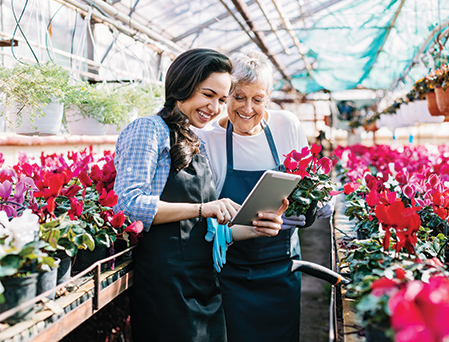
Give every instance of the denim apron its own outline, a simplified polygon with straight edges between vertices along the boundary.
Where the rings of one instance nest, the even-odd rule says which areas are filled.
[[[212,244],[204,240],[207,230],[207,221],[194,218],[176,222],[152,226],[139,242],[134,254],[135,267],[134,272],[134,283],[131,294],[131,317],[133,337],[133,342],[148,341],[178,342],[183,341],[208,342],[226,342],[226,335],[222,299],[212,261]],[[216,200],[216,193],[209,165],[206,156],[195,155],[190,166],[178,172],[171,171],[160,199],[167,202],[178,202],[201,203]]]
[[[229,342],[267,341],[298,342],[299,336],[301,277],[300,273],[289,274],[292,262],[291,258],[299,259],[299,243],[297,238],[296,229],[281,230],[276,237],[264,237],[235,242],[229,249],[227,253],[227,262],[219,275],[226,320],[227,333]],[[252,171],[234,170],[233,163],[232,123],[228,121],[226,140],[227,172],[220,198],[229,198],[236,202],[241,204],[265,171]],[[275,144],[268,126],[262,119],[262,125],[269,145],[278,170],[282,170]]]

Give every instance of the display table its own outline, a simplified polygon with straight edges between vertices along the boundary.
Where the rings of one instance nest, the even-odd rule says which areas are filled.
[[[69,333],[130,287],[133,282],[133,264],[131,259],[125,259],[117,263],[114,269],[101,272],[101,265],[106,263],[110,260],[130,252],[132,247],[122,252],[97,262],[65,283],[60,285],[56,288],[59,295],[55,300],[48,300],[48,292],[41,294],[33,300],[35,309],[35,313],[31,319],[10,326],[0,322],[0,341],[10,342],[33,341],[58,341]],[[0,316],[0,321],[4,321],[1,317],[8,313],[4,312]]]

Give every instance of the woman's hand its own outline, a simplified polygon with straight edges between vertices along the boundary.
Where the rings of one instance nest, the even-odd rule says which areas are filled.
[[[245,240],[247,239],[261,237],[272,237],[278,235],[281,228],[283,222],[282,217],[283,212],[287,209],[289,204],[287,199],[284,199],[283,204],[276,213],[259,213],[259,220],[253,221],[253,226],[249,226],[237,225],[231,227],[233,237],[235,241]]]
[[[282,215],[288,207],[289,203],[287,199],[284,199],[282,204],[276,213],[258,213],[259,220],[253,221],[253,223],[255,230],[258,234],[258,236],[276,236],[281,228],[283,222]]]
[[[227,198],[205,203],[202,206],[201,212],[201,216],[207,218],[211,217],[212,218],[216,218],[218,223],[222,225],[226,224],[233,218],[240,207],[240,205],[233,201]]]

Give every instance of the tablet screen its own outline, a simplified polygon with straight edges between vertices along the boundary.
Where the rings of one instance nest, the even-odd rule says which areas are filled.
[[[252,225],[252,221],[257,220],[257,214],[261,212],[277,212],[281,206],[284,198],[287,198],[302,178],[300,176],[272,170],[267,170],[259,180],[245,200],[237,213],[231,221],[232,224],[248,225]]]

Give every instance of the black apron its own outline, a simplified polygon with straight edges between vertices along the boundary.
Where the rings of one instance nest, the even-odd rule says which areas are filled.
[[[266,341],[299,342],[299,334],[301,277],[300,271],[289,275],[291,264],[291,258],[300,259],[299,243],[297,238],[296,229],[281,230],[276,237],[264,237],[235,242],[229,249],[227,253],[227,262],[219,276],[225,313],[228,338],[229,342]],[[229,120],[226,135],[227,172],[220,198],[229,198],[241,204],[265,171],[250,171],[234,170],[233,163],[232,124]],[[268,126],[263,119],[262,124],[269,145],[278,170],[282,170],[275,144]]]
[[[140,240],[134,254],[135,268],[131,299],[131,319],[134,342],[147,341],[179,342],[184,341],[207,342],[211,341],[222,342],[226,341],[226,335],[222,300],[212,262],[212,244],[204,240],[207,230],[207,220],[196,218],[173,223],[153,225]],[[190,166],[178,172],[171,171],[160,199],[167,202],[176,202],[203,203],[217,199],[209,165],[205,156],[195,155]]]

